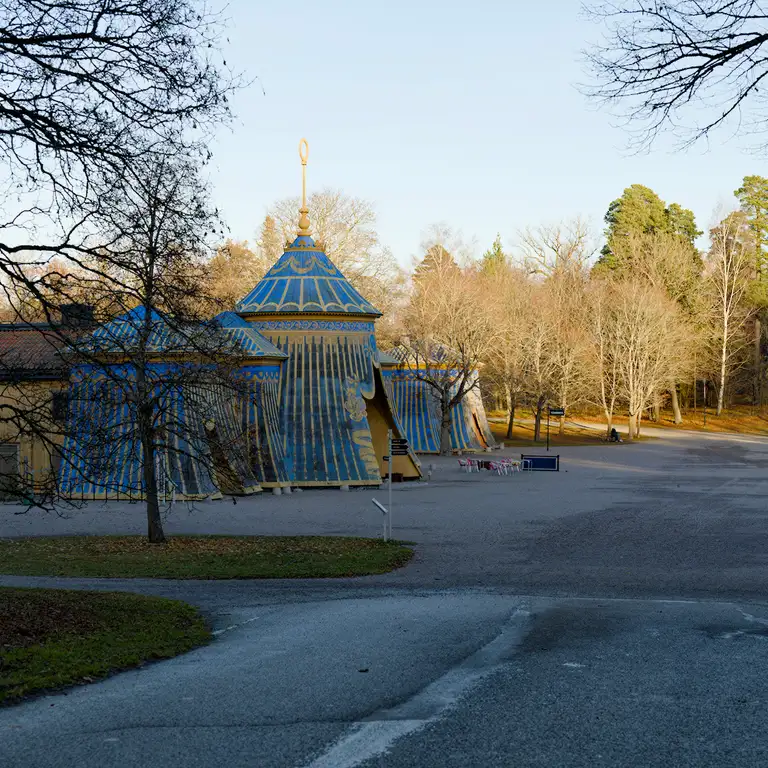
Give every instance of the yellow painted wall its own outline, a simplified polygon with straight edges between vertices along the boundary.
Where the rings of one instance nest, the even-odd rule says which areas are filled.
[[[19,384],[0,384],[0,443],[17,445],[19,449],[19,469],[35,487],[40,488],[50,481],[52,470],[51,443],[61,446],[64,436],[56,433],[61,431],[51,417],[51,398],[54,391],[66,390],[68,385],[66,381],[36,381]],[[20,430],[25,419],[20,418],[18,424],[13,424],[13,414],[20,411],[30,413],[29,421],[40,427],[45,435],[45,439],[33,431]]]

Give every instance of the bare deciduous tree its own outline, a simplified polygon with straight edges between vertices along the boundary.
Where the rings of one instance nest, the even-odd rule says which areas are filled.
[[[207,291],[215,303],[214,310],[234,310],[237,303],[248,291],[252,289],[263,276],[271,265],[257,252],[250,248],[247,241],[237,241],[227,240],[224,244],[218,247],[215,254],[207,266],[206,275]]]
[[[524,328],[522,352],[525,391],[534,414],[534,441],[539,441],[541,437],[541,423],[544,409],[555,391],[556,383],[555,340],[552,331],[551,301],[548,292],[542,284],[533,284],[531,290],[527,321]]]
[[[504,395],[508,414],[506,438],[513,439],[516,409],[525,390],[523,345],[530,308],[530,285],[524,272],[508,263],[493,266],[491,271],[481,273],[485,300],[490,312],[495,331],[495,343],[489,347],[484,358],[483,377]]]
[[[680,378],[687,363],[688,337],[687,329],[678,307],[661,291],[638,279],[627,279],[613,285],[606,303],[608,332],[615,345],[616,364],[618,369],[619,398],[626,405],[629,419],[628,440],[639,434],[639,420],[643,411],[652,403],[654,394],[673,378]]]
[[[656,289],[664,292],[690,316],[695,315],[701,296],[701,257],[688,240],[675,233],[660,231],[648,233],[632,232],[614,241],[613,248],[615,258],[621,266],[618,270],[619,277],[633,277],[646,281]],[[662,389],[669,389],[675,423],[682,423],[677,391],[678,381],[671,379]],[[661,391],[654,394],[655,405],[660,401]],[[658,413],[658,404],[654,407]]]
[[[94,236],[110,190],[119,187],[141,162],[153,157],[206,160],[209,152],[203,140],[212,126],[229,117],[228,96],[237,84],[227,73],[217,49],[222,19],[196,0],[20,0],[0,3],[0,154],[4,166],[0,199],[0,282],[6,294],[34,309],[35,318],[46,321],[46,337],[55,337],[55,346],[68,349],[72,338],[57,325],[63,307],[86,292],[104,296],[103,285],[123,278],[100,266]],[[38,431],[34,408],[29,409],[27,431]],[[25,317],[11,310],[14,320]]]
[[[587,340],[584,322],[584,305],[588,262],[596,251],[589,229],[583,221],[576,219],[571,221],[526,231],[522,234],[520,246],[522,263],[529,273],[544,279],[542,296],[531,310],[546,313],[550,339],[547,345],[550,357],[548,366],[551,370],[551,396],[559,407],[565,409],[577,402],[583,393]],[[559,434],[564,434],[566,416],[559,417]],[[540,421],[541,409],[537,407],[536,412]]]
[[[619,107],[631,125],[640,146],[647,146],[663,129],[670,128],[687,144],[707,136],[715,128],[732,123],[738,128],[764,134],[767,119],[761,87],[768,71],[765,46],[768,41],[763,3],[758,0],[616,0],[593,5],[589,13],[605,30],[604,41],[586,54],[595,81],[584,89],[592,96]],[[698,120],[692,113],[691,107],[700,109]]]
[[[149,541],[164,541],[160,510],[159,480],[160,457],[174,451],[214,472],[210,440],[200,433],[201,425],[178,407],[180,399],[194,397],[204,401],[209,394],[228,386],[232,403],[238,399],[241,387],[237,375],[238,351],[231,338],[208,324],[204,316],[211,302],[204,292],[203,274],[212,237],[216,236],[217,215],[209,204],[207,187],[200,180],[195,166],[181,158],[173,160],[163,154],[138,158],[119,181],[111,184],[99,194],[100,208],[92,214],[94,247],[67,251],[68,262],[79,270],[79,287],[87,287],[97,308],[108,301],[112,316],[118,306],[123,318],[111,335],[102,327],[93,334],[69,340],[71,359],[86,372],[75,391],[83,393],[70,426],[76,455],[63,456],[73,470],[81,468],[98,478],[115,474],[120,445],[133,445],[129,461],[140,467],[141,476],[132,490],[145,498]],[[241,435],[228,435],[227,440],[242,442]]]
[[[440,451],[444,456],[451,452],[451,431],[454,409],[467,393],[478,386],[478,369],[487,352],[495,342],[495,331],[482,289],[482,283],[474,271],[463,271],[445,262],[438,262],[432,270],[423,274],[415,286],[403,319],[405,334],[401,343],[406,351],[403,360],[413,371],[415,376],[431,388],[439,402],[441,417]]]
[[[608,280],[594,280],[589,287],[588,300],[586,306],[588,334],[591,342],[588,359],[591,383],[592,401],[602,408],[606,421],[606,434],[610,435],[612,429],[615,410],[619,401],[620,391],[620,372],[619,367],[620,345],[617,335],[619,328],[613,316],[613,300],[615,291],[613,282]]]
[[[531,274],[543,277],[551,277],[559,275],[571,275],[584,273],[596,251],[595,244],[588,226],[583,220],[577,218],[560,224],[542,226],[535,229],[527,229],[519,235],[520,260],[525,269]]]

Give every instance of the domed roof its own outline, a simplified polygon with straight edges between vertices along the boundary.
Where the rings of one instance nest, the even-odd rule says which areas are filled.
[[[349,282],[309,235],[300,234],[251,292],[237,304],[236,311],[242,315],[316,314],[351,315],[377,317],[382,315]]]

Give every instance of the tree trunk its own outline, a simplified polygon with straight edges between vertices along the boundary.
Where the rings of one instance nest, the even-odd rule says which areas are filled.
[[[604,407],[604,412],[606,419],[607,427],[606,432],[606,436],[610,438],[612,427],[612,413],[613,412]]]
[[[670,390],[674,421],[675,424],[681,424],[683,420],[682,417],[678,398],[677,385],[674,383]]]
[[[637,415],[635,437],[640,437],[640,426],[641,424],[643,411],[641,410],[640,410]]]
[[[565,424],[565,418],[566,417],[563,416],[559,417],[559,428],[558,433],[561,438],[564,434]]]
[[[761,322],[759,317],[755,317],[754,324],[753,353],[754,373],[753,396],[753,404],[759,407],[762,403],[762,372],[761,339]]]
[[[156,448],[151,420],[153,416],[140,406],[138,410],[137,418],[142,454],[142,474],[148,526],[148,539],[150,543],[165,543],[165,539],[160,512],[155,461]]]
[[[634,439],[636,431],[636,423],[637,419],[635,414],[629,413],[628,418],[628,423],[627,442],[630,442]]]
[[[440,443],[440,454],[444,456],[451,455],[452,451],[451,436],[452,416],[447,396],[444,393],[441,399],[441,420]]]
[[[661,409],[661,400],[659,392],[654,393],[653,407],[653,411],[652,418],[655,423],[660,423],[661,419],[660,411]]]
[[[506,435],[506,439],[513,439],[513,434],[515,414],[516,402],[516,396],[510,392],[509,397],[509,417]]]
[[[723,335],[723,341],[721,347],[720,364],[719,379],[717,389],[717,394],[716,415],[720,416],[723,410],[724,396],[727,372],[728,335],[727,334],[728,329],[726,324]],[[759,402],[759,395],[756,401]],[[759,341],[758,343],[758,353],[759,351]],[[755,321],[759,324],[758,320]]]
[[[537,399],[535,416],[534,435],[534,442],[539,442],[541,435],[541,424],[544,402],[545,404],[545,398],[541,396]]]

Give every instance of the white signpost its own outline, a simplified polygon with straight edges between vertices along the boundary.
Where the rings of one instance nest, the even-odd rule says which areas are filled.
[[[407,455],[409,450],[407,440],[400,438],[394,438],[392,430],[388,430],[388,455],[384,457],[388,463],[387,479],[388,493],[388,507],[385,507],[375,499],[372,499],[373,504],[383,512],[384,518],[384,541],[391,540],[392,536],[392,460],[393,456],[402,455]]]

